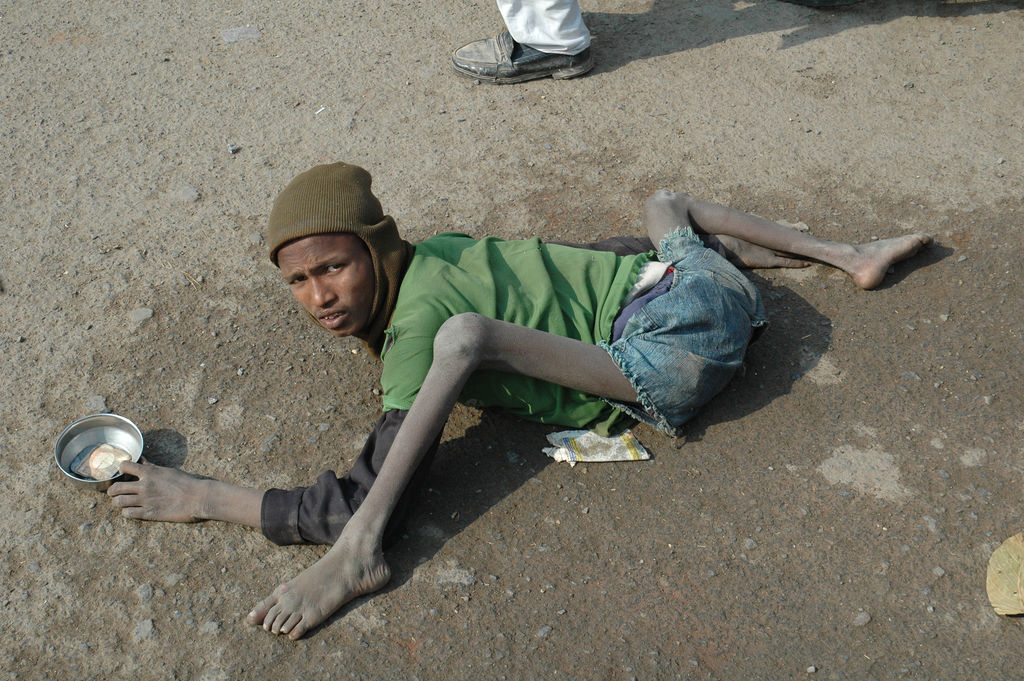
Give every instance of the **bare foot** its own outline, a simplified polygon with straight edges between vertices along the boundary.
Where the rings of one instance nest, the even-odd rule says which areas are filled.
[[[792,258],[774,251],[728,235],[718,235],[702,234],[701,238],[705,245],[727,258],[734,265],[741,268],[803,268],[811,265],[808,261]]]
[[[391,572],[379,549],[372,552],[368,560],[361,560],[356,556],[363,552],[350,550],[338,542],[319,560],[290,581],[277,587],[271,595],[256,605],[247,616],[247,621],[254,625],[262,625],[265,630],[275,634],[285,634],[292,640],[296,640],[323,622],[346,603],[360,596],[381,589],[390,580]]]
[[[842,265],[842,269],[848,273],[859,288],[867,290],[877,287],[883,281],[888,270],[892,265],[914,255],[923,248],[932,243],[933,238],[930,234],[918,233],[853,246],[850,254]]]

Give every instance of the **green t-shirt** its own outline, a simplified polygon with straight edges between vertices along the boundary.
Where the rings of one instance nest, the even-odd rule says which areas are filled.
[[[383,409],[410,409],[431,364],[434,337],[441,324],[456,313],[471,312],[594,344],[610,339],[612,323],[643,264],[653,258],[651,253],[621,257],[614,254],[540,243],[540,239],[505,241],[493,238],[477,240],[462,234],[442,234],[415,245],[415,253],[404,276],[382,352]],[[518,374],[479,370],[469,379],[459,399],[470,406],[495,407],[530,420],[573,427],[591,427],[605,433],[619,429],[630,419],[597,397]]]

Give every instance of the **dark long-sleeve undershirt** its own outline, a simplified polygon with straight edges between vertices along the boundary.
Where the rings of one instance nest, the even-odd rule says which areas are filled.
[[[331,470],[324,471],[311,486],[294,488],[290,490],[270,489],[264,493],[261,510],[261,529],[269,540],[280,545],[308,543],[313,544],[333,544],[349,520],[366,497],[380,470],[403,421],[408,412],[404,410],[393,410],[384,413],[375,425],[352,468],[340,478]],[[398,503],[385,532],[384,545],[393,543],[417,498],[430,465],[436,453],[440,435],[426,454]]]

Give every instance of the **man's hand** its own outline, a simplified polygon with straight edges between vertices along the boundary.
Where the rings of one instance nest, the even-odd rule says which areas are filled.
[[[198,476],[172,468],[145,463],[123,462],[119,472],[137,477],[138,481],[113,483],[107,491],[115,507],[120,507],[123,517],[172,522],[195,522],[205,520],[217,520],[237,523],[256,528],[261,526],[262,491]]]
[[[208,481],[176,469],[145,463],[123,462],[119,472],[137,477],[137,481],[113,483],[107,490],[107,494],[112,497],[113,505],[120,508],[122,516],[131,518],[173,522],[196,522],[208,518],[204,511],[206,490]]]

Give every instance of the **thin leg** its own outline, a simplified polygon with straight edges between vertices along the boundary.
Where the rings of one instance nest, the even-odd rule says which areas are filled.
[[[858,287],[865,289],[873,288],[881,283],[889,267],[895,263],[910,257],[932,241],[931,235],[919,233],[858,245],[824,240],[783,226],[765,219],[716,204],[698,200],[687,194],[659,191],[649,198],[644,204],[644,222],[653,243],[658,244],[664,236],[683,224],[689,224],[696,232],[733,238],[775,252],[825,263],[847,272]]]

